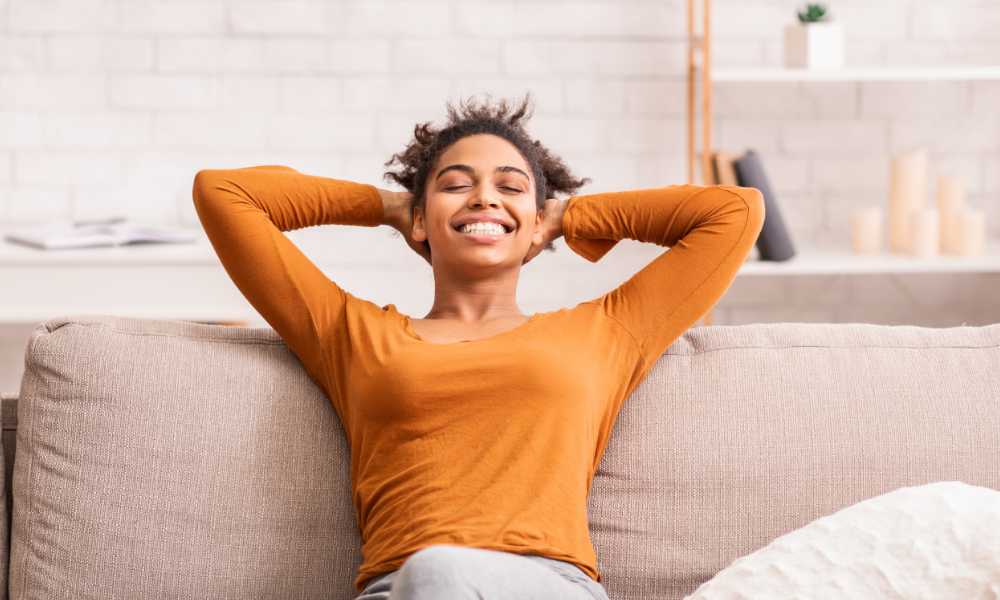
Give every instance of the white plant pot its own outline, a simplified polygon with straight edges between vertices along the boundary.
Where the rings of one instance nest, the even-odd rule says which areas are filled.
[[[843,31],[839,23],[825,22],[807,24],[797,23],[785,26],[784,44],[785,66],[791,68],[826,69],[834,69],[843,67],[844,61],[844,38]]]

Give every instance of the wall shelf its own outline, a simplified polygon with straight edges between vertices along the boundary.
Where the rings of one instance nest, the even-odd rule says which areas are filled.
[[[980,256],[958,256],[942,255],[927,257],[915,257],[892,254],[884,250],[878,255],[853,255],[849,248],[808,246],[796,248],[798,254],[788,261],[780,262],[757,260],[753,257],[744,263],[737,276],[861,275],[867,274],[972,273],[1000,273],[1000,242],[987,243],[984,254]]]
[[[715,68],[712,64],[712,0],[686,0],[687,58],[686,73],[687,87],[686,118],[688,183],[706,184],[711,168],[713,113],[713,84],[728,82],[865,82],[1000,81],[1000,65],[878,66],[848,66],[841,69],[822,70],[775,67],[746,68],[742,67]],[[984,256],[972,257],[940,256],[922,258],[891,254],[887,251],[875,256],[852,255],[849,248],[797,247],[797,256],[786,262],[759,261],[753,253],[738,272],[738,276],[787,276],[810,275],[929,273],[1000,273],[1000,244],[987,235],[987,245]],[[701,31],[697,29],[696,9],[700,5]],[[712,310],[704,316],[703,324],[712,324]],[[696,96],[701,90],[700,103]]]
[[[870,81],[900,81],[905,82],[940,81],[1000,80],[1000,66],[908,67],[894,66],[876,67],[849,67],[827,70],[776,68],[719,68],[711,71],[711,80],[715,82],[804,82],[827,81],[835,82]]]
[[[221,322],[259,322],[260,318],[231,282],[206,238],[199,238],[198,243],[133,245],[114,248],[89,248],[43,251],[0,240],[0,278],[11,283],[0,301],[0,322],[38,322],[56,315],[97,313],[136,317]],[[995,273],[1000,278],[1000,242],[988,244],[985,256],[969,257],[938,256],[922,258],[883,254],[875,256],[852,256],[848,248],[798,245],[795,258],[785,262],[760,261],[755,251],[739,270],[736,278],[752,277],[789,278],[814,275],[908,274],[929,273]],[[302,240],[296,243],[324,272],[341,273],[346,266],[357,266],[359,261],[324,251],[330,244],[318,238],[314,241]],[[567,254],[563,259],[572,259],[581,279],[588,277],[590,265]],[[650,260],[662,250],[650,244],[636,245]],[[624,255],[611,255],[607,260],[626,259]],[[634,266],[635,256],[624,261]]]

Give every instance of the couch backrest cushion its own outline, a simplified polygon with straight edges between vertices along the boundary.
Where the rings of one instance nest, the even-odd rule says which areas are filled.
[[[29,337],[25,373],[18,405],[17,455],[15,459],[10,584],[13,599],[69,597],[134,598],[353,598],[352,578],[360,561],[360,541],[351,501],[348,449],[335,411],[277,335],[268,328],[238,328],[174,321],[82,317],[51,320],[38,326]]]
[[[1000,491],[1000,326],[932,328],[867,324],[774,323],[693,328],[678,339],[624,404],[591,489],[591,529],[600,565],[609,575],[609,591],[614,599],[662,598],[678,600],[735,560],[818,518],[893,489],[951,479]]]
[[[11,438],[16,431],[16,417],[10,409],[16,408],[16,398],[0,393],[0,421],[2,425],[0,432],[0,445],[2,449],[0,453],[0,491],[2,491],[3,501],[0,505],[0,600],[5,600],[8,596],[8,582],[11,504],[12,500],[10,480],[10,475],[13,465],[13,456],[15,444]]]
[[[29,340],[18,418],[10,581],[13,598],[44,598],[68,593],[149,598],[174,595],[327,598],[352,598],[360,542],[350,495],[348,446],[333,408],[273,330],[99,316],[53,318],[38,327]],[[1000,402],[1000,325],[943,329],[861,324],[780,323],[693,328],[674,343],[624,405],[593,483],[589,504],[591,531],[605,585],[614,599],[681,598],[737,558],[821,516],[899,487],[950,479],[1000,490]]]

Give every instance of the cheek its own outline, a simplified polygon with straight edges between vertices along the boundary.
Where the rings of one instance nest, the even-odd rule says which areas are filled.
[[[521,219],[521,230],[525,232],[530,237],[538,226],[536,223],[537,215],[535,212],[528,212]]]
[[[531,218],[525,218],[520,221],[520,225],[516,233],[530,236],[534,230],[535,226],[534,222],[529,219]]]
[[[423,226],[428,235],[434,235],[433,232],[445,229],[450,228],[449,219],[449,215],[454,214],[455,208],[445,205],[450,200],[454,200],[446,195],[428,193],[424,204],[423,215]]]

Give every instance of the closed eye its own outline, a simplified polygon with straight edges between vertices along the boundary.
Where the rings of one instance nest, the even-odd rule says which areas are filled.
[[[450,186],[452,187],[443,188],[447,191],[455,190],[459,189],[470,186]],[[521,190],[507,186],[501,186],[501,189],[507,189],[520,194]]]

